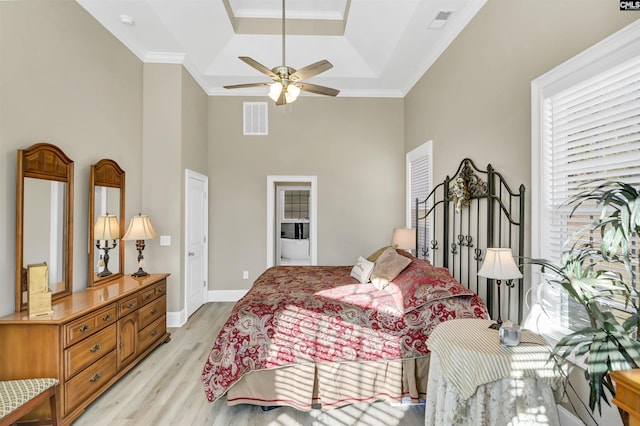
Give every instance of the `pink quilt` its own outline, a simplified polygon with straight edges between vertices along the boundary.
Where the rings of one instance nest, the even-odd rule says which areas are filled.
[[[385,290],[379,290],[371,284],[361,284],[349,275],[352,266],[281,266],[270,268],[261,275],[247,294],[235,305],[229,318],[220,331],[204,367],[201,377],[208,400],[212,402],[224,395],[228,389],[246,373],[255,370],[276,368],[294,364],[351,361],[374,361],[417,358],[429,354],[426,342],[431,331],[438,323],[455,318],[488,318],[486,307],[479,297],[455,281],[446,269],[433,267],[426,262],[415,259]]]

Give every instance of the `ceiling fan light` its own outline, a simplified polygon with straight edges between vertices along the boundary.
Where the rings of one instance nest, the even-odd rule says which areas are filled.
[[[275,96],[277,100],[277,98],[280,94],[282,90],[282,85],[280,82],[276,82],[272,84],[271,83],[269,93],[270,97],[273,96]]]
[[[296,98],[292,96],[289,92],[285,92],[285,100],[287,104],[289,104],[295,102]]]
[[[300,93],[300,89],[295,85],[294,84],[290,84],[287,88],[287,92],[292,96],[294,100],[298,97]]]

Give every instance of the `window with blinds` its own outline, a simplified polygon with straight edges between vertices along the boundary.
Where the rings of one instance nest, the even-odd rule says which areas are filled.
[[[432,189],[432,155],[431,140],[406,154],[406,168],[407,174],[406,178],[407,192],[407,222],[406,226],[410,228],[415,228],[416,224],[416,214],[421,217],[425,215],[424,205],[421,205],[420,211],[416,212],[416,197],[423,201]],[[425,232],[419,232],[417,239],[417,247],[420,249],[426,246],[427,242],[431,240],[431,224],[427,222]]]
[[[567,202],[578,193],[596,186],[604,181],[622,181],[638,188],[640,184],[640,53],[604,70],[600,62],[589,75],[559,90],[548,90],[555,86],[546,81],[540,92],[539,141],[534,137],[534,155],[538,161],[537,179],[533,178],[533,185],[540,184],[533,202],[541,203],[536,210],[541,216],[532,227],[532,235],[535,241],[533,255],[559,263],[563,252],[570,250],[573,244],[589,243],[598,249],[601,238],[600,231],[590,232],[590,226],[600,215],[601,207],[594,204],[583,204],[575,211]],[[569,331],[588,326],[588,319],[582,307],[571,299],[562,289],[534,282],[538,287],[539,303],[554,322]],[[622,320],[626,317],[624,300],[608,299],[610,309]],[[610,269],[624,274],[627,282],[635,285],[623,265],[600,263],[599,269]],[[635,241],[633,259],[636,279],[640,270],[638,266],[638,253],[640,241]]]

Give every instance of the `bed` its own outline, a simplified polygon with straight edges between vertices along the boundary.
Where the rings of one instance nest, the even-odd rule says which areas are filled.
[[[426,344],[430,331],[441,322],[456,318],[490,318],[492,293],[488,283],[484,298],[475,286],[463,285],[455,273],[471,274],[472,262],[462,262],[466,259],[481,261],[482,254],[474,250],[474,256],[458,257],[465,250],[473,249],[472,239],[463,235],[460,246],[452,246],[454,259],[445,254],[440,266],[434,265],[440,245],[436,239],[438,229],[450,236],[450,222],[434,225],[434,215],[446,206],[461,204],[446,190],[442,201],[417,201],[416,229],[419,243],[416,257],[404,251],[385,247],[368,257],[379,265],[383,256],[403,259],[405,266],[382,285],[379,281],[363,282],[352,276],[358,264],[345,266],[277,266],[266,270],[242,299],[238,301],[216,338],[201,375],[207,399],[212,403],[225,396],[229,405],[248,404],[267,406],[289,406],[302,410],[318,407],[330,409],[358,402],[370,402],[378,400],[419,402],[426,394],[429,363],[429,351]],[[497,218],[504,209],[490,193],[471,190],[472,177],[466,169],[474,164],[465,158],[453,179],[464,173],[467,187],[466,208],[481,200],[485,206],[496,203],[500,206],[490,215]],[[463,216],[466,223],[472,224],[470,218],[459,210],[453,214]],[[446,188],[459,181],[446,178]],[[436,195],[442,184],[435,187],[429,197]],[[448,210],[438,216],[450,215]],[[482,227],[479,221],[473,229]],[[507,304],[512,304],[510,293]]]

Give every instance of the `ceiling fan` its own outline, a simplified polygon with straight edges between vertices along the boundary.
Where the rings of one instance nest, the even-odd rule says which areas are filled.
[[[285,58],[285,0],[282,0],[282,65],[276,67],[271,70],[248,56],[240,56],[239,59],[271,78],[274,82],[253,83],[225,86],[224,89],[231,89],[264,86],[270,86],[269,97],[276,102],[276,105],[284,105],[295,101],[301,90],[322,95],[335,96],[339,93],[339,90],[327,87],[309,83],[304,83],[303,81],[330,69],[334,66],[327,60],[322,60],[297,70],[286,65]]]

